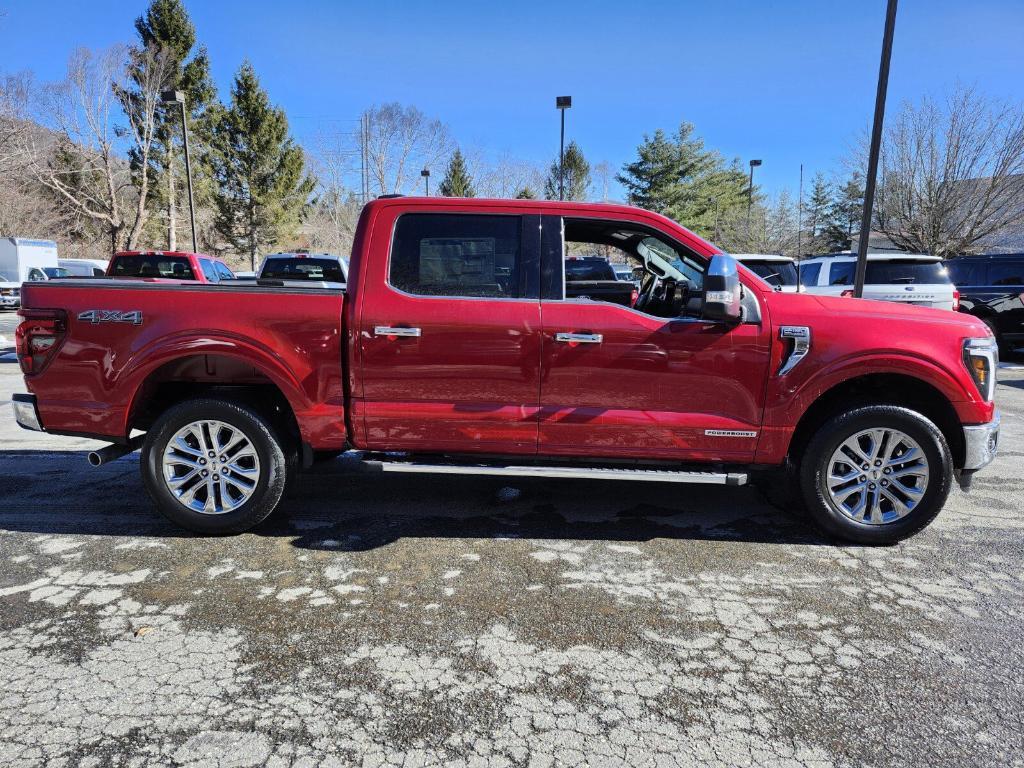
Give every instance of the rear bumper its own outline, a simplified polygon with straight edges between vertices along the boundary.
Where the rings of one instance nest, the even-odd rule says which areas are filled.
[[[1000,415],[997,409],[991,421],[985,424],[965,426],[963,428],[965,440],[965,454],[964,471],[975,471],[984,467],[994,459],[997,451],[1000,422]]]
[[[35,395],[31,394],[16,394],[12,395],[12,405],[16,421],[22,428],[35,431],[44,431],[39,414]]]

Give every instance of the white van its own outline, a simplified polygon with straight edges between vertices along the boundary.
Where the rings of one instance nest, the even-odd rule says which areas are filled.
[[[0,308],[13,309],[20,307],[20,285],[25,282],[46,280],[50,278],[45,270],[59,270],[56,242],[51,241],[9,237],[0,239]]]
[[[940,257],[921,254],[883,253],[868,253],[867,258],[864,298],[951,310],[957,309],[959,296]],[[800,263],[800,278],[806,292],[819,295],[852,296],[855,283],[857,255],[851,251],[804,259]]]
[[[795,261],[790,257],[774,254],[729,254],[778,291],[793,293],[798,292],[798,273]]]
[[[77,258],[70,259],[58,259],[58,265],[68,271],[72,276],[81,277],[105,277],[108,264],[108,260]]]

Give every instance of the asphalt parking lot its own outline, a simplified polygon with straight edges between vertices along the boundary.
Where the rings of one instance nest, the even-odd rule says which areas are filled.
[[[82,454],[93,442],[18,430],[6,401],[23,388],[16,362],[0,353],[0,762],[6,766],[291,766],[1024,765],[1024,370],[1002,369],[998,393],[1004,422],[1000,455],[967,496],[956,489],[937,523],[909,542],[883,549],[836,545],[751,490],[582,481],[522,482],[514,493],[485,478],[375,477],[341,458],[302,480],[278,517],[251,534],[208,540],[183,533],[152,511],[139,480],[135,456],[92,470]]]

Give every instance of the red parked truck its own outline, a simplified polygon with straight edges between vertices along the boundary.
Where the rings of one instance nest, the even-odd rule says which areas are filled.
[[[136,278],[155,280],[180,280],[213,283],[236,279],[234,274],[223,261],[209,255],[190,252],[172,251],[126,251],[116,253],[108,264],[107,276],[121,279]]]
[[[159,510],[188,529],[209,533],[239,532],[257,524],[278,505],[288,477],[321,454],[359,448],[382,471],[744,484],[759,470],[787,467],[815,521],[830,534],[865,543],[894,542],[923,528],[938,514],[955,479],[964,485],[995,453],[1000,419],[993,401],[997,355],[990,331],[979,319],[940,310],[780,292],[686,229],[659,215],[625,206],[534,201],[393,198],[367,204],[357,227],[347,288],[254,283],[206,285],[115,280],[26,284],[17,346],[28,393],[14,396],[17,419],[26,428],[105,439],[113,444],[90,455],[97,464],[142,447],[141,472],[148,491]],[[570,248],[613,247],[644,270],[634,306],[565,296],[565,255]]]

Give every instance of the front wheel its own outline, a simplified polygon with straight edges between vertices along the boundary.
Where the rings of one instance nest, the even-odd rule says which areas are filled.
[[[289,466],[286,454],[273,428],[256,412],[242,405],[223,400],[202,398],[186,401],[171,408],[158,418],[146,435],[142,450],[140,468],[147,492],[162,513],[176,523],[195,532],[214,535],[240,533],[262,522],[276,507],[284,492]]]
[[[924,416],[906,408],[880,405],[862,407],[837,416],[823,425],[813,437],[805,450],[800,473],[801,490],[808,509],[819,526],[828,533],[849,541],[866,544],[891,544],[913,535],[931,522],[942,508],[950,490],[953,468],[949,448],[941,431]]]

